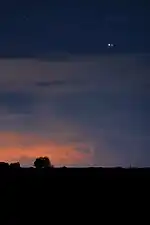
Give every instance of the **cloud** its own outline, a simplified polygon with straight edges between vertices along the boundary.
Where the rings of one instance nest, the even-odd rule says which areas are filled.
[[[36,82],[36,86],[44,87],[59,86],[66,85],[66,81],[62,80],[53,80],[51,81],[42,81]]]
[[[7,134],[9,138],[2,136],[6,143],[11,140],[10,133],[19,137],[15,143],[19,143],[22,137],[26,138],[28,134],[32,134],[20,147],[12,144],[12,148],[7,146],[7,150],[4,156],[4,145],[0,150],[0,159],[13,159],[13,154],[18,157],[23,163],[30,162],[39,154],[46,154],[48,148],[46,143],[53,147],[47,152],[53,154],[53,159],[56,164],[79,165],[94,163],[98,165],[126,165],[131,161],[137,162],[139,165],[150,160],[146,145],[144,144],[145,138],[138,142],[136,137],[143,135],[147,135],[149,131],[149,107],[148,103],[149,89],[149,55],[136,54],[124,55],[104,55],[84,57],[78,57],[68,61],[41,61],[37,59],[5,60],[0,60],[0,114],[1,134]],[[34,140],[37,144],[28,147],[29,151],[22,151],[23,147],[30,143]],[[43,143],[38,142],[42,137]],[[146,161],[144,155],[148,155]],[[33,138],[33,132],[36,137],[37,138]],[[58,151],[51,150],[57,148]],[[149,142],[147,138],[147,147]]]
[[[38,59],[24,59],[0,60],[0,70],[1,74],[0,83],[0,89],[4,91],[20,91],[29,92],[35,94],[42,91],[36,88],[39,87],[54,87],[52,88],[44,88],[46,89],[43,94],[48,94],[48,92],[55,94],[80,92],[95,91],[107,92],[113,91],[115,92],[120,91],[124,92],[128,89],[132,90],[136,88],[138,89],[140,85],[144,85],[143,83],[144,81],[143,76],[145,77],[149,75],[149,54],[118,54],[114,55],[109,55],[72,56],[72,61],[42,61]],[[143,74],[141,77],[141,72]]]

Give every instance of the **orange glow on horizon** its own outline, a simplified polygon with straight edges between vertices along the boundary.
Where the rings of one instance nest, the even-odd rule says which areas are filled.
[[[23,134],[15,132],[0,132],[0,161],[10,162],[15,161],[21,161],[22,158],[26,158],[34,160],[36,157],[43,156],[48,156],[51,160],[53,165],[57,166],[60,165],[64,165],[79,164],[81,165],[90,163],[92,158],[93,153],[90,150],[86,151],[82,150],[82,146],[81,146],[74,144],[63,144],[63,145],[52,140],[47,139],[39,135],[31,134]],[[81,150],[78,150],[77,147],[80,147]]]

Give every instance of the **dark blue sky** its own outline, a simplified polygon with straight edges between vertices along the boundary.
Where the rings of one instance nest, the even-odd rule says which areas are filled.
[[[131,165],[140,166],[150,166],[150,160],[150,80],[149,76],[150,72],[150,26],[149,5],[148,1],[135,2],[123,1],[87,1],[83,1],[51,1],[45,4],[41,1],[22,2],[18,1],[5,1],[0,8],[0,18],[1,22],[0,31],[0,146],[0,161],[14,161],[18,160],[24,165],[30,165],[36,156],[48,155],[56,165],[86,166],[90,165],[109,166],[127,166]],[[106,48],[108,43],[114,43],[115,47],[111,49]]]
[[[6,0],[1,4],[0,13],[1,26],[0,27],[0,48],[1,56],[13,56],[17,55],[24,56],[29,56],[43,54],[48,54],[56,51],[60,52],[81,53],[94,53],[107,52],[107,43],[112,42],[116,44],[115,52],[149,52],[150,48],[148,44],[150,37],[149,23],[150,19],[149,11],[150,7],[149,3],[145,1],[106,1],[65,1],[48,1],[44,3],[43,1],[26,1],[22,2],[18,1],[10,1]]]

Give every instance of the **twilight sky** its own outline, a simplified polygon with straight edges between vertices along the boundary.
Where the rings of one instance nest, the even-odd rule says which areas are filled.
[[[6,1],[1,8],[0,19],[3,25],[0,29],[0,146],[0,161],[20,161],[22,165],[27,166],[32,165],[34,159],[38,156],[49,156],[55,166],[67,165],[72,166],[131,166],[150,166],[150,78],[150,47],[148,43],[150,32],[148,25],[150,21],[148,13],[149,5],[129,5],[127,0],[124,6],[116,2],[109,5],[107,1],[100,3],[87,1],[85,5],[75,1],[62,3],[55,1],[55,4],[35,4],[31,3],[25,6],[18,2],[14,4],[10,1]],[[112,49],[107,49],[107,43],[115,43],[116,47]]]

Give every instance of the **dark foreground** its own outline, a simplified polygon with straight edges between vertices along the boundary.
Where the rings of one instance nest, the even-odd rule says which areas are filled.
[[[61,220],[61,224],[65,224],[67,221],[70,224],[79,224],[83,220],[82,224],[86,224],[92,218],[91,224],[96,224],[93,219],[104,217],[103,211],[108,214],[106,215],[105,220],[109,219],[111,213],[115,216],[115,213],[120,214],[119,210],[125,213],[127,218],[129,217],[128,212],[131,206],[133,210],[133,205],[139,206],[145,206],[138,203],[142,199],[149,202],[148,198],[150,190],[150,169],[148,168],[139,169],[105,168],[86,168],[82,169],[78,168],[55,168],[45,169],[23,168],[0,169],[0,197],[1,195],[0,203],[2,207],[0,218],[2,224],[8,225],[13,224],[39,224],[43,225],[48,224],[52,224],[53,219],[56,224],[60,224],[59,220]],[[122,207],[126,207],[125,212]],[[113,210],[117,210],[114,214]]]
[[[143,169],[133,168],[126,169],[122,168],[67,168],[47,168],[43,169],[27,168],[8,168],[0,169],[0,177],[1,187],[9,187],[9,186],[17,188],[19,186],[25,187],[29,185],[37,188],[50,186],[52,188],[57,184],[61,185],[62,187],[66,185],[77,185],[79,181],[81,185],[86,185],[86,181],[93,186],[101,184],[105,185],[108,181],[111,186],[115,183],[120,182],[120,184],[124,182],[134,182],[138,183],[143,182],[148,182],[150,179],[150,168],[141,168]]]

